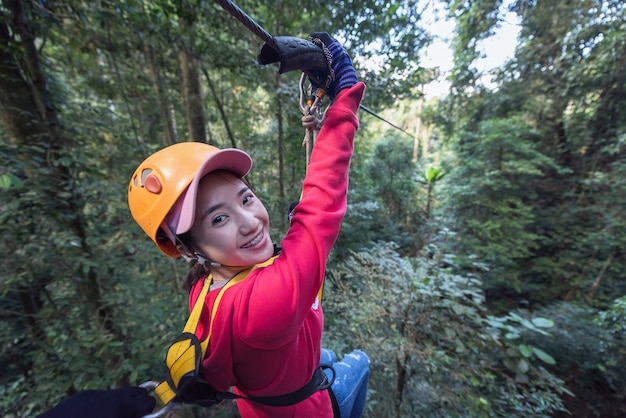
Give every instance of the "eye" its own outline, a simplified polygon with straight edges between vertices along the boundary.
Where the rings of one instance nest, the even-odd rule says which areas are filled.
[[[245,195],[243,199],[243,204],[245,205],[249,203],[253,200],[255,196],[251,193],[246,195]]]
[[[212,219],[212,225],[216,225],[222,222],[226,219],[226,216],[224,215],[219,215]]]

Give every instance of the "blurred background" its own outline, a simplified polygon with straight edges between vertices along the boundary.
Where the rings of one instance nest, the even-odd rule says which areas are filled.
[[[351,173],[348,215],[328,266],[324,300],[326,323],[324,345],[341,354],[358,347],[370,355],[372,373],[365,415],[371,417],[621,417],[626,415],[626,256],[626,7],[622,1],[567,0],[507,1],[316,1],[244,0],[237,4],[271,34],[306,38],[313,31],[326,31],[339,39],[353,57],[359,76],[368,86],[363,105],[377,116],[362,111]],[[188,314],[187,296],[180,286],[187,269],[184,261],[165,258],[132,220],[126,201],[128,182],[137,165],[152,152],[173,143],[192,140],[247,150],[256,161],[249,179],[273,216],[273,239],[278,243],[286,231],[287,206],[299,197],[305,166],[297,71],[280,74],[276,65],[261,66],[255,61],[262,41],[214,3],[200,0],[47,1],[0,0],[0,160],[0,417],[31,417],[79,390],[133,385],[162,378],[165,350],[183,327]],[[238,416],[233,403],[209,409],[184,408],[179,417]]]

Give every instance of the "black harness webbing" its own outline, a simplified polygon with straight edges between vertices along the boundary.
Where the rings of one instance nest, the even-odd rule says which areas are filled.
[[[229,391],[221,392],[214,389],[202,376],[200,371],[202,359],[204,358],[212,332],[213,324],[222,296],[227,289],[245,279],[253,268],[241,272],[220,289],[212,309],[208,335],[203,341],[199,341],[195,334],[201,312],[211,281],[210,277],[206,279],[201,292],[194,306],[182,333],[169,348],[166,357],[166,379],[155,388],[155,393],[161,402],[166,405],[172,402],[196,404],[207,407],[228,399],[239,399],[248,400],[271,406],[285,406],[297,404],[310,396],[317,391],[330,389],[335,377],[335,371],[331,365],[320,365],[314,372],[309,382],[301,388],[291,393],[275,396],[242,396]],[[254,267],[263,267],[273,263],[276,257],[272,257],[267,261]],[[325,368],[332,371],[332,378],[328,379],[324,372]]]
[[[261,397],[249,396],[241,396],[235,395],[236,398],[241,399],[245,399],[261,403],[265,405],[274,406],[287,406],[296,404],[306,399],[317,391],[325,390],[330,388],[334,380],[334,369],[329,365],[320,365],[315,371],[310,381],[300,389],[285,395]],[[323,370],[325,369],[331,369],[333,373],[333,377],[329,380]]]
[[[334,380],[335,370],[329,365],[320,365],[315,371],[309,382],[301,388],[293,392],[287,394],[274,396],[255,396],[247,395],[243,396],[232,392],[218,392],[207,382],[203,378],[197,378],[187,384],[184,391],[178,393],[174,401],[182,403],[195,404],[202,406],[207,407],[217,404],[224,400],[244,400],[257,402],[265,405],[279,407],[293,405],[303,401],[318,391],[329,390]],[[332,370],[333,376],[329,380],[324,371],[326,369]],[[330,395],[332,401],[334,395]],[[333,411],[336,409],[333,405]]]

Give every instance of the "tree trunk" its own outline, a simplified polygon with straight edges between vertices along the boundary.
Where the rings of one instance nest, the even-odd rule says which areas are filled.
[[[605,276],[606,271],[611,264],[614,258],[615,253],[611,253],[609,257],[604,264],[600,272],[596,278],[589,293],[587,297],[590,300],[594,298],[596,293],[599,288],[602,281]]]
[[[79,239],[83,258],[89,258],[91,251],[87,243],[86,227],[82,215],[83,200],[75,191],[75,182],[70,165],[59,161],[67,156],[67,149],[73,145],[64,134],[52,96],[48,88],[35,42],[36,34],[32,32],[24,7],[31,5],[18,0],[4,0],[0,16],[0,108],[0,119],[11,143],[45,148],[45,158],[38,159],[27,153],[18,157],[24,162],[24,177],[33,179],[32,184],[42,184],[40,188],[34,188],[29,192],[36,194],[46,216],[46,222],[57,223],[59,228],[68,232]],[[39,312],[42,288],[54,280],[47,271],[27,271],[27,276],[35,280],[34,285],[21,284],[18,290],[24,315],[31,326],[32,335],[36,338],[40,329],[32,322]],[[104,328],[113,331],[113,324],[109,322],[110,313],[101,300],[96,270],[91,267],[77,288],[83,299],[92,305],[98,320]],[[45,170],[46,179],[36,178]],[[69,190],[69,197],[64,199],[58,197],[67,195]]]
[[[183,78],[183,85],[184,99],[188,128],[188,139],[192,141],[207,142],[206,126],[206,122],[200,77],[199,64],[198,60],[187,51],[180,51],[180,61]]]
[[[20,0],[5,0],[4,4],[11,16],[4,15],[7,12],[1,12],[3,16],[0,22],[0,61],[2,65],[0,69],[0,118],[11,142],[16,143],[37,143],[43,135],[54,148],[60,146],[59,123],[55,110],[52,106],[35,44],[35,38],[27,25],[22,5]],[[19,48],[19,56],[15,56],[10,46]]]
[[[159,110],[163,124],[165,141],[165,145],[170,145],[176,143],[177,139],[174,122],[172,115],[168,98],[164,91],[162,78],[160,70],[157,64],[156,56],[153,48],[148,44],[144,44],[144,51],[152,79],[153,88],[157,97]]]
[[[229,120],[227,116],[225,111],[224,106],[218,95],[214,85],[207,70],[203,66],[202,70],[212,95],[213,99],[224,124],[225,129],[227,134],[230,141],[231,147],[237,148],[237,144],[229,124]]]
[[[413,149],[412,162],[417,163],[420,157],[419,151],[420,149],[420,139],[422,135],[422,115],[421,115],[423,107],[424,99],[421,99],[418,104],[415,130],[413,145]]]

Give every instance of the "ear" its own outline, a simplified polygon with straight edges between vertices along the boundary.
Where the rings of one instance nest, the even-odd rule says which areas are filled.
[[[176,248],[181,255],[185,260],[189,262],[196,259],[193,252],[186,246],[180,243],[176,245]]]

